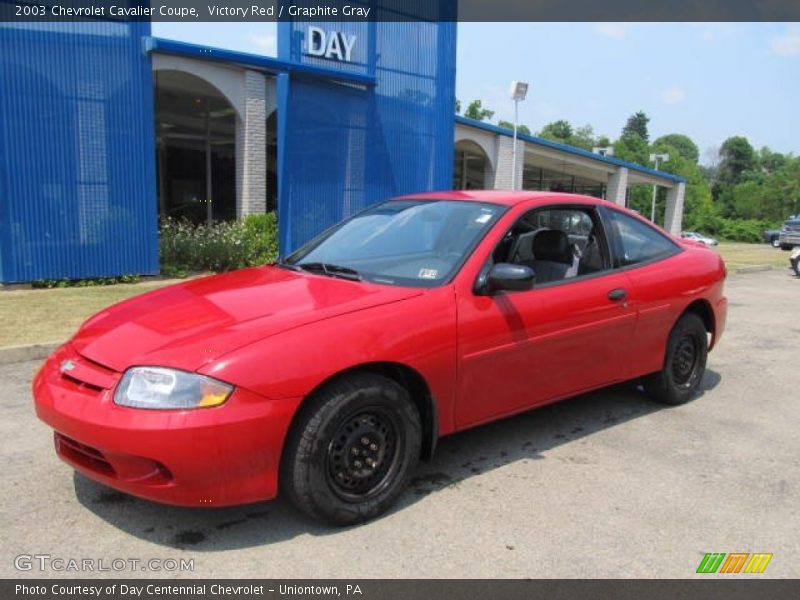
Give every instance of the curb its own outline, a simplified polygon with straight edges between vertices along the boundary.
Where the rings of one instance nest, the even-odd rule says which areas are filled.
[[[742,274],[759,272],[768,271],[773,269],[773,267],[769,265],[752,265],[738,268],[733,271],[736,273],[740,273]]]
[[[64,342],[47,342],[45,343],[5,347],[0,348],[0,364],[9,364],[43,359],[50,355],[55,349]]]

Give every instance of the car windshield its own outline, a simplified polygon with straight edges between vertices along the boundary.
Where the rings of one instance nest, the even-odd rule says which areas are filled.
[[[364,280],[382,284],[419,287],[436,287],[449,281],[475,246],[503,212],[504,206],[468,201],[430,200],[393,200],[374,206],[331,228],[303,246],[278,264],[285,267],[305,270],[334,277]]]

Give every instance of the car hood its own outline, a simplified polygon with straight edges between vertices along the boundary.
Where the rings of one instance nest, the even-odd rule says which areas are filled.
[[[422,290],[349,281],[268,266],[241,270],[198,279],[156,290],[111,306],[92,317],[81,327],[71,341],[75,350],[88,359],[119,371],[134,365],[158,365],[194,371],[233,350],[284,331],[322,320],[420,295]]]

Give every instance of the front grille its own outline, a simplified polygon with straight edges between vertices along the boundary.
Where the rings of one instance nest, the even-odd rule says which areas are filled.
[[[62,379],[77,387],[80,392],[99,393],[114,386],[119,377],[119,373],[76,352],[71,347],[66,355],[65,354],[59,365],[60,374]]]
[[[108,477],[116,477],[116,473],[112,465],[106,459],[102,452],[97,449],[79,442],[60,433],[56,432],[55,439],[56,451],[68,461]]]
[[[62,378],[74,384],[84,391],[101,392],[104,388],[101,386],[97,385],[84,381],[65,372],[61,374]]]

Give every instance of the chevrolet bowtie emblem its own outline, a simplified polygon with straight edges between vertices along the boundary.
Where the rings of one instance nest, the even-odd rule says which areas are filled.
[[[75,363],[71,360],[68,359],[61,362],[60,366],[60,370],[62,373],[70,371],[74,369],[75,367]]]

